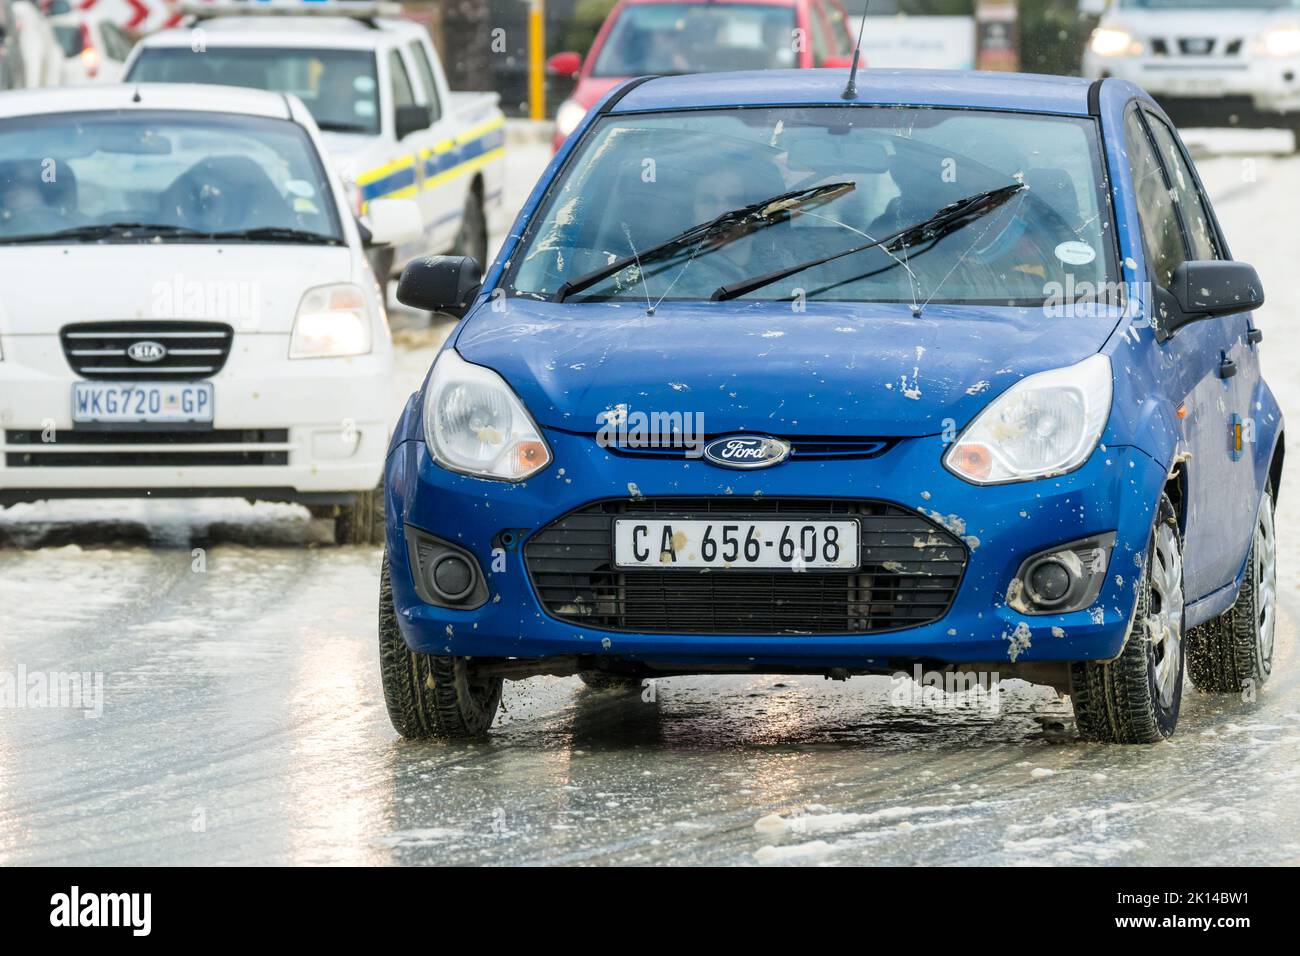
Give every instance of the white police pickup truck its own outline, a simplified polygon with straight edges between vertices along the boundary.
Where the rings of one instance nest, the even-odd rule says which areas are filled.
[[[364,216],[368,203],[378,198],[412,198],[420,208],[425,231],[418,240],[371,256],[377,272],[390,274],[415,256],[452,251],[487,261],[487,215],[501,203],[504,174],[504,122],[495,93],[452,93],[426,29],[414,22],[388,18],[400,10],[395,4],[355,2],[273,3],[210,2],[183,7],[194,16],[186,26],[155,33],[137,45],[126,65],[126,82],[179,82],[246,86],[294,94],[308,107],[322,132],[329,157],[342,176],[356,214]]]
[[[1085,54],[1084,74],[1091,78],[1114,77],[1135,82],[1152,94],[1179,125],[1277,127],[1296,129],[1300,141],[1300,0],[1111,0]]]

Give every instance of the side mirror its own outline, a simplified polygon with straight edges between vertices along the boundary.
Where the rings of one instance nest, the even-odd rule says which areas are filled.
[[[1234,261],[1205,260],[1184,262],[1175,269],[1169,291],[1182,313],[1171,317],[1167,327],[1170,332],[1193,321],[1251,311],[1263,306],[1266,299],[1256,269],[1247,263]]]
[[[397,107],[395,113],[395,136],[400,141],[412,133],[428,128],[432,121],[432,112],[430,106],[414,104]]]
[[[374,199],[367,204],[365,225],[369,235],[364,242],[369,246],[400,245],[420,239],[423,234],[423,221],[418,205],[411,199]]]
[[[426,311],[447,313],[459,318],[468,310],[483,283],[480,265],[472,257],[450,256],[433,256],[415,259],[406,265],[401,274],[396,292],[397,300],[407,306]]]
[[[554,54],[546,60],[546,69],[549,74],[561,76],[573,76],[579,73],[582,67],[582,56],[578,53],[569,51]]]

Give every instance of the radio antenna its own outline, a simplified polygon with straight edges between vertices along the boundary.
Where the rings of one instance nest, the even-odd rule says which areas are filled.
[[[856,44],[853,53],[853,57],[847,84],[841,98],[847,100],[857,99],[856,77],[859,65],[861,45],[867,16],[869,14],[870,0],[867,0],[861,21]]]

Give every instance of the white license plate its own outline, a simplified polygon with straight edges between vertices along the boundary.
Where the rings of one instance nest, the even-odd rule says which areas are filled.
[[[134,423],[212,422],[214,413],[213,387],[211,383],[154,383],[78,382],[73,387],[73,422]]]
[[[615,519],[615,562],[617,566],[653,569],[694,568],[745,568],[832,569],[853,570],[859,566],[859,527],[857,521],[741,520],[724,518],[709,520]]]

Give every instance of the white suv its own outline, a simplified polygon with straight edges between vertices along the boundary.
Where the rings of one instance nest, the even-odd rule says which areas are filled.
[[[0,100],[0,358],[0,504],[60,497],[222,495],[301,502],[334,517],[340,542],[376,542],[382,535],[382,499],[377,490],[387,445],[393,356],[383,299],[366,257],[367,243],[408,241],[421,230],[419,213],[407,199],[371,203],[364,229],[349,212],[342,185],[322,161],[320,137],[308,110],[293,96],[221,87],[131,85],[12,93]]]
[[[1092,37],[1084,61],[1084,74],[1091,78],[1115,77],[1137,83],[1157,98],[1175,121],[1183,125],[1297,126],[1300,122],[1300,0],[1112,0]]]

